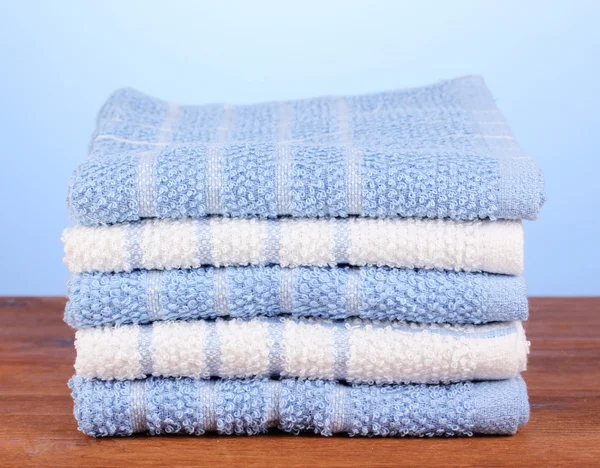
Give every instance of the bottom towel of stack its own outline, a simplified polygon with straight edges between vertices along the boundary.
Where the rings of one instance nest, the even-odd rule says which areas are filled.
[[[291,379],[249,379],[241,380],[150,377],[143,380],[105,381],[74,376],[70,382],[75,403],[75,414],[81,431],[92,436],[126,436],[136,433],[162,434],[173,433],[200,435],[210,432],[255,435],[275,428],[289,433],[311,432],[327,436],[337,433],[346,433],[352,436],[455,436],[479,434],[514,434],[529,418],[529,407],[525,383],[520,377],[497,381],[463,382],[445,385],[410,384],[406,385],[348,385],[332,381]]]

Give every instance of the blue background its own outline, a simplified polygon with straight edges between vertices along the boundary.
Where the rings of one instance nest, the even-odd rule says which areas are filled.
[[[159,2],[145,1],[61,2],[5,1],[0,6],[0,197],[2,210],[0,236],[0,295],[64,294],[67,269],[62,263],[61,230],[70,223],[64,206],[68,179],[76,164],[84,159],[98,109],[113,90],[126,85],[165,99],[187,104],[217,102],[248,103],[266,100],[300,98],[326,94],[364,93],[426,84],[468,74],[482,74],[522,145],[538,160],[546,176],[548,200],[537,223],[526,223],[526,274],[531,295],[599,295],[600,194],[598,144],[600,132],[600,64],[600,9],[595,2],[510,1],[362,2],[321,0],[296,2]]]

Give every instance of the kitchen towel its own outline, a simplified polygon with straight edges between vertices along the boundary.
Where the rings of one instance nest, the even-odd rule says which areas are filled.
[[[209,378],[214,377],[233,378],[281,376],[346,381],[360,383],[445,383],[469,380],[492,380],[513,378],[526,368],[528,345],[521,322],[504,322],[482,325],[444,325],[395,322],[371,322],[358,320],[330,321],[304,319],[256,318],[251,320],[233,319],[228,320],[156,322],[150,325],[125,325],[114,327],[80,329],[76,333],[75,345],[77,352],[75,367],[77,375],[87,378],[114,379],[138,379],[149,376]]]
[[[326,436],[338,433],[346,433],[352,436],[468,436],[475,434],[514,434],[529,418],[529,407],[525,382],[519,377],[509,380],[489,382],[463,382],[450,385],[350,385],[324,381],[251,379],[247,380],[216,380],[157,378],[133,381],[113,381],[87,380],[73,376],[69,384],[75,401],[74,413],[81,431],[90,436],[128,436],[135,433],[201,435],[207,432],[216,432],[220,434],[255,435],[276,428],[289,433],[312,432]]]
[[[110,325],[179,320],[210,319],[221,317],[250,318],[257,316],[287,316],[342,320],[348,318],[436,323],[476,324],[497,321],[526,320],[528,311],[526,284],[522,276],[446,271],[403,269],[384,267],[307,267],[285,268],[273,266],[223,267],[208,267],[180,270],[138,270],[120,273],[75,273],[68,282],[68,301],[65,312],[65,321],[75,329]]]
[[[182,106],[155,99],[130,89],[117,90],[101,109],[90,147],[90,157],[75,170],[70,185],[68,203],[73,220],[82,225],[96,225],[138,220],[142,218],[199,218],[212,214],[240,217],[275,217],[285,215],[300,217],[344,216],[453,218],[451,219],[535,219],[544,200],[543,178],[535,161],[517,144],[506,122],[480,77],[465,77],[425,87],[360,96],[321,98],[238,106],[226,105]]]
[[[371,219],[367,218],[297,219],[286,218],[270,220],[210,217],[197,220],[162,220],[152,219],[139,222],[97,227],[76,226],[65,229],[62,236],[65,252],[64,261],[72,272],[88,272],[92,271],[113,272],[147,269],[195,268],[205,265],[223,266],[279,264],[283,266],[334,266],[338,264],[367,265],[448,270],[482,271],[517,275],[522,273],[524,244],[522,223],[518,221],[461,221],[430,219]]]

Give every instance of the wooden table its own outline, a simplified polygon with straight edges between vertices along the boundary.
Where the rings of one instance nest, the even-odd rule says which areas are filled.
[[[524,466],[600,466],[600,298],[531,298],[531,318],[526,327],[532,346],[529,368],[525,376],[528,383],[532,408],[530,423],[514,437],[483,437],[448,439],[398,439],[301,436],[279,434],[251,437],[144,437],[93,439],[78,432],[72,413],[72,401],[65,383],[74,371],[73,331],[61,321],[65,298],[49,297],[45,298],[0,298],[0,466],[140,466],[149,464],[263,467],[328,466],[363,467],[414,465],[474,466],[497,465]]]

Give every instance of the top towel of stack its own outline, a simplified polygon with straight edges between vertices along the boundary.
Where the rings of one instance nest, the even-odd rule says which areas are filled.
[[[534,160],[520,148],[480,77],[465,77],[426,87],[354,97],[332,97],[242,106],[220,105],[180,106],[158,100],[130,89],[121,89],[111,96],[99,114],[88,160],[80,165],[71,180],[68,201],[72,218],[80,225],[92,226],[134,221],[146,218],[200,218],[210,215],[270,218],[282,216],[303,217],[347,217],[353,215],[372,217],[448,218],[456,220],[495,219],[535,219],[544,200],[542,176]]]

